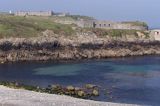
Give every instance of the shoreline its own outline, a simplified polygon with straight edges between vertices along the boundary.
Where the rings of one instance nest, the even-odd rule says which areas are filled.
[[[141,105],[131,104],[116,103],[106,102],[102,102],[89,100],[79,99],[67,96],[62,95],[48,94],[35,92],[21,89],[14,89],[3,86],[0,85],[0,105],[7,106],[11,105],[14,106],[47,106],[139,106]]]
[[[125,58],[123,59],[128,58],[138,58],[141,57],[139,58],[144,57],[148,56],[146,57],[158,56],[159,58],[160,54],[150,54],[148,55],[142,55],[130,56],[116,57],[101,58],[94,58],[88,59],[74,60],[37,60],[39,61],[35,60],[23,61],[14,61],[0,62],[0,65],[3,64],[1,65],[5,64],[3,65],[8,64],[25,63],[48,63],[49,62],[57,64],[58,63],[59,65],[59,63],[63,64],[78,63],[86,62],[97,61],[101,61],[111,59],[120,59]]]

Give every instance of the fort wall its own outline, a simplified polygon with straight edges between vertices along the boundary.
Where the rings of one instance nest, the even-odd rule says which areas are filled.
[[[33,16],[52,16],[53,15],[53,11],[17,11],[19,12],[15,12],[15,16],[28,16],[26,15]]]
[[[132,30],[130,29],[137,30],[148,30],[148,27],[146,26],[139,25],[135,25],[128,23],[118,22],[106,21],[92,20],[80,20],[76,22],[78,23],[76,24],[80,27],[87,28],[96,28],[111,29],[125,29]]]

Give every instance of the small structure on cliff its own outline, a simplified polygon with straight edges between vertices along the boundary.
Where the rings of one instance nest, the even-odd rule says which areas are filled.
[[[155,40],[160,41],[160,29],[154,29],[156,30],[151,30],[150,36],[151,35],[154,39]]]
[[[138,30],[148,30],[148,27],[146,23],[137,21],[133,22],[119,22],[107,21],[93,20],[86,20],[80,19],[77,21],[77,25],[80,27],[87,28],[96,28],[111,29],[124,29],[133,30],[131,29]]]

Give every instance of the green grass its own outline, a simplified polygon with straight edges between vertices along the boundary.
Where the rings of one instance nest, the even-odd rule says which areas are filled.
[[[0,18],[0,38],[7,37],[28,37],[37,36],[42,32],[48,29],[48,30],[52,30],[53,32],[57,34],[72,35],[74,32],[71,25],[67,25],[56,23],[55,22],[48,18],[38,17],[23,17],[13,16],[5,15],[1,15]]]
[[[148,27],[147,23],[138,21],[131,21],[127,22],[121,22],[125,24],[130,24],[134,26],[139,26]]]
[[[137,30],[121,30],[117,29],[119,30],[109,30],[107,31],[108,35],[112,36],[116,36],[121,37],[127,35],[133,35],[137,37],[138,35],[137,34]]]

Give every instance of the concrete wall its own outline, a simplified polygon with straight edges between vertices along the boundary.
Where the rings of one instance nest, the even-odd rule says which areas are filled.
[[[95,20],[78,20],[76,24],[80,27],[85,28],[93,28],[94,26],[93,27],[94,21]]]
[[[160,41],[160,29],[158,30],[151,30],[150,36],[154,38],[154,40]]]
[[[53,14],[53,12],[51,11],[29,11],[31,12],[25,11],[17,11],[19,12],[15,12],[15,16],[27,16],[25,15],[34,16],[52,16]]]

